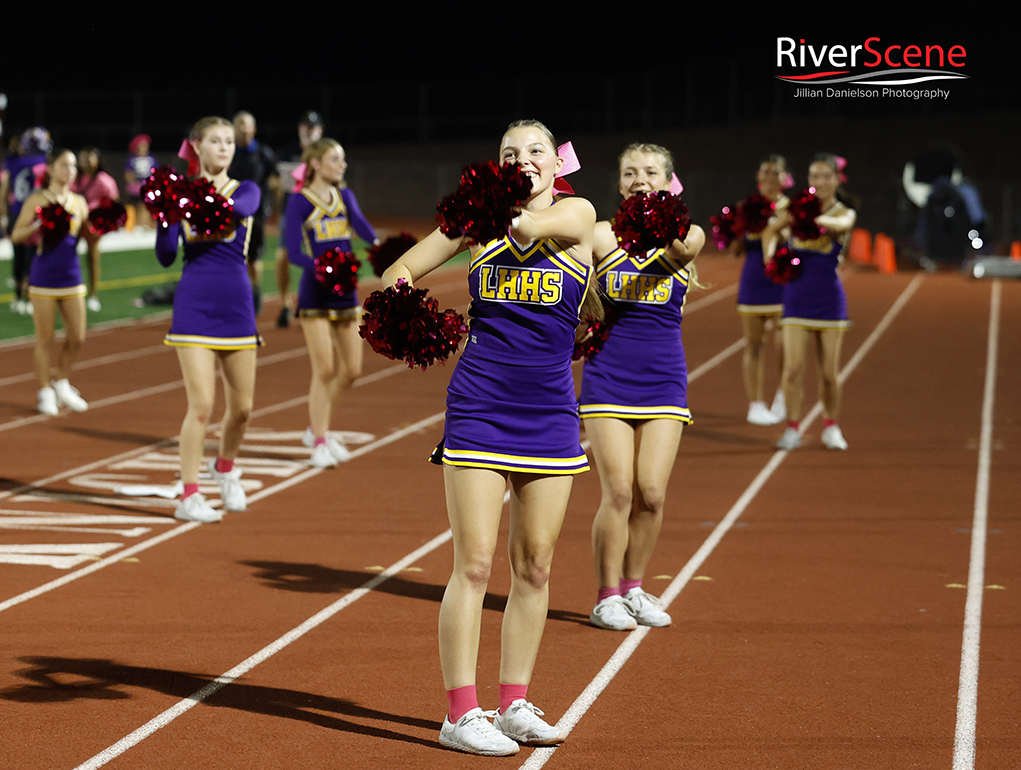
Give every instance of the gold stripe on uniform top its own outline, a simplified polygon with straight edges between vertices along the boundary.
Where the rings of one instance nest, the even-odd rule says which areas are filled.
[[[315,206],[321,209],[327,214],[332,217],[342,213],[346,215],[346,209],[341,196],[334,187],[331,193],[332,202],[325,201],[319,195],[309,188],[303,187],[300,192]]]
[[[611,270],[630,259],[629,255],[621,250],[620,254],[616,256],[617,252],[614,252],[607,256],[613,258],[604,258],[600,263],[596,272],[598,277],[602,277]]]
[[[237,189],[240,185],[239,181],[229,178],[217,192],[225,198],[229,198]]]
[[[509,238],[505,237],[491,242],[484,248],[480,250],[470,262],[469,272],[473,271],[481,264],[490,259],[497,253],[502,250]]]
[[[587,284],[587,271],[580,274],[575,266],[555,256],[551,256],[550,261],[554,264],[562,268],[565,273],[583,285]]]

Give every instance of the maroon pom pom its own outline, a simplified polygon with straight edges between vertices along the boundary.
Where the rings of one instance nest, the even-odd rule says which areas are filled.
[[[363,325],[359,327],[359,333],[377,353],[395,360],[404,360],[410,368],[420,367],[424,370],[435,361],[444,361],[455,352],[466,330],[464,318],[451,308],[439,313],[436,299],[428,297],[426,290],[414,288],[402,281],[396,285],[371,294],[364,303]]]
[[[188,183],[188,193],[182,216],[188,223],[192,231],[199,239],[212,240],[227,238],[235,232],[238,222],[233,212],[233,200],[218,193],[212,183],[204,178],[198,178]]]
[[[722,251],[726,249],[738,234],[735,229],[735,211],[729,207],[723,207],[720,215],[710,217],[712,236],[719,250]]]
[[[457,190],[451,195],[444,197],[438,205],[437,220],[443,233],[451,239],[466,236],[474,243],[485,243],[505,235],[517,208],[528,199],[532,191],[532,182],[516,164],[501,166],[493,161],[471,165],[464,168]]]
[[[126,224],[127,218],[127,211],[125,206],[118,201],[114,201],[108,198],[103,198],[100,204],[89,213],[89,221],[93,230],[97,235],[101,235],[118,230]]]
[[[794,254],[787,245],[783,245],[778,248],[774,257],[765,264],[765,274],[775,283],[783,285],[798,278],[801,270],[801,258]]]
[[[587,361],[596,355],[603,347],[608,338],[611,331],[617,320],[617,313],[615,307],[603,300],[604,318],[600,320],[591,320],[587,329],[587,336],[582,340],[575,343],[572,355],[573,361],[583,358]]]
[[[801,191],[792,197],[788,209],[792,219],[791,229],[793,236],[801,240],[811,240],[821,237],[822,231],[814,220],[821,214],[821,203],[814,193],[814,189],[810,188]]]
[[[339,247],[335,247],[314,258],[315,278],[340,296],[354,291],[357,287],[357,279],[360,262],[352,252],[343,250]]]
[[[741,234],[759,234],[764,230],[774,212],[775,206],[774,201],[756,192],[741,202],[735,215],[735,230]]]
[[[161,225],[165,226],[178,223],[182,217],[191,196],[190,186],[186,177],[171,166],[163,166],[154,170],[147,180],[141,185],[140,192],[143,202],[150,214],[158,220]]]
[[[36,207],[36,211],[40,224],[40,235],[44,247],[54,247],[70,233],[71,215],[60,203],[54,203],[44,207]]]
[[[651,249],[668,247],[674,240],[684,240],[690,227],[690,219],[687,208],[679,196],[663,191],[648,193],[636,193],[625,200],[619,208],[613,224],[613,229],[622,248],[630,254],[643,254]]]
[[[404,231],[398,236],[392,236],[382,243],[368,248],[368,258],[377,277],[381,277],[385,271],[389,267],[418,241],[411,233]]]

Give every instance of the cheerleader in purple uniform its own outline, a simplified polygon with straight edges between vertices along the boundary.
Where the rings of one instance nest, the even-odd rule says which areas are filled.
[[[620,248],[609,221],[596,224],[594,251],[600,285],[612,302],[616,320],[604,345],[584,366],[579,406],[600,478],[602,498],[593,523],[592,538],[599,597],[589,619],[595,626],[612,630],[633,630],[637,624],[666,627],[672,620],[655,598],[643,590],[642,581],[661,527],[666,489],[684,425],[692,421],[686,398],[687,373],[681,334],[682,309],[688,286],[694,279],[692,261],[705,243],[704,230],[693,224],[685,239],[635,258]],[[633,144],[620,155],[620,193],[626,198],[638,193],[670,190],[674,159],[668,150],[655,144]]]
[[[51,244],[40,243],[30,268],[28,293],[34,310],[33,317],[36,334],[34,353],[35,369],[40,388],[37,395],[37,410],[45,415],[56,415],[60,404],[68,406],[72,411],[83,412],[89,405],[69,382],[70,372],[84,342],[86,331],[85,287],[82,280],[80,263],[76,248],[79,237],[83,235],[90,244],[97,238],[87,224],[88,208],[84,198],[70,190],[78,169],[75,155],[71,150],[57,149],[49,155],[41,189],[26,199],[11,233],[11,241],[17,244],[25,243],[38,233],[42,224],[36,210],[58,204],[70,214],[70,230],[59,242]],[[56,315],[59,310],[66,333],[56,361],[56,378],[51,382],[50,348],[54,336]]]
[[[212,508],[197,490],[204,443],[215,400],[217,361],[223,374],[226,401],[218,457],[209,463],[209,472],[219,484],[225,510],[242,512],[247,506],[245,494],[240,482],[240,470],[233,465],[249,419],[253,400],[258,337],[251,288],[245,263],[250,219],[259,206],[260,193],[256,183],[235,181],[226,176],[235,150],[233,123],[221,117],[208,117],[197,121],[180,155],[190,160],[190,173],[209,180],[220,194],[233,201],[233,214],[240,220],[235,232],[224,238],[205,238],[185,223],[159,227],[155,251],[161,264],[168,266],[176,260],[180,239],[184,241],[183,273],[174,295],[173,320],[164,342],[176,348],[186,388],[188,407],[180,433],[181,480],[185,488],[174,517],[187,521],[210,522],[221,520],[223,512]]]
[[[824,425],[821,441],[830,450],[845,450],[849,447],[837,423],[843,390],[838,375],[843,333],[849,326],[846,296],[837,271],[843,250],[856,221],[856,212],[844,202],[840,187],[842,179],[842,159],[833,155],[821,154],[816,156],[809,168],[808,183],[821,203],[822,214],[814,219],[822,230],[820,238],[805,240],[790,236],[790,214],[786,210],[779,213],[764,235],[767,257],[771,258],[780,239],[787,238],[789,247],[801,260],[801,275],[784,286],[782,320],[784,359],[782,383],[787,405],[788,424],[776,448],[789,450],[800,446],[799,422],[804,398],[804,375],[809,344],[814,338],[818,359],[821,398],[823,403]]]
[[[344,445],[327,435],[331,414],[341,397],[362,373],[363,344],[357,331],[361,308],[355,291],[338,294],[317,280],[313,258],[335,247],[351,251],[351,228],[370,245],[377,242],[377,234],[361,212],[354,194],[343,183],[347,166],[344,150],[336,140],[325,138],[311,143],[303,153],[306,174],[302,189],[289,197],[286,212],[286,248],[288,261],[303,268],[298,295],[298,313],[309,352],[312,374],[309,398],[309,426],[303,442],[313,450],[311,462],[316,467],[330,467],[350,459],[350,453]]]
[[[741,318],[745,342],[742,365],[744,383],[749,404],[747,422],[759,425],[772,425],[784,420],[786,413],[782,388],[778,386],[771,408],[764,400],[764,376],[765,360],[764,341],[768,330],[772,330],[777,354],[779,372],[783,371],[783,347],[777,324],[782,312],[783,287],[765,275],[761,233],[746,233],[742,239],[745,259],[739,284],[737,311]],[[757,174],[757,185],[759,193],[775,203],[775,211],[782,211],[790,201],[783,193],[785,181],[790,178],[783,155],[773,154],[761,161]]]
[[[532,192],[505,237],[482,244],[469,244],[464,237],[451,240],[438,229],[411,249],[383,274],[384,285],[415,281],[470,248],[469,285],[472,298],[468,341],[449,383],[444,441],[436,452],[443,465],[449,519],[453,533],[454,567],[440,608],[439,631],[440,660],[449,710],[439,737],[442,745],[475,754],[504,755],[518,752],[518,743],[547,746],[564,740],[557,727],[547,724],[526,697],[546,618],[550,565],[575,475],[589,468],[579,440],[579,422],[571,372],[571,356],[580,309],[590,277],[594,209],[587,200],[569,197],[554,204],[554,179],[563,164],[550,131],[537,121],[518,121],[509,127],[500,144],[500,162],[519,164],[532,182]],[[508,482],[510,486],[510,542],[511,586],[502,626],[499,709],[493,724],[479,707],[475,688],[481,616]]]

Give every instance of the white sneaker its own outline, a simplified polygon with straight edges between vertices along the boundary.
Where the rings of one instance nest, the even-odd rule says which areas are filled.
[[[175,510],[174,519],[204,523],[214,523],[222,520],[223,512],[212,508],[200,493],[194,493],[180,502]]]
[[[785,397],[783,391],[778,389],[774,397],[770,410],[775,417],[777,422],[784,420],[787,416]]]
[[[443,746],[468,753],[489,756],[507,756],[517,754],[520,747],[516,742],[495,728],[486,717],[495,715],[495,712],[483,712],[481,708],[474,708],[461,717],[456,723],[451,723],[448,715],[444,720],[438,739]]]
[[[316,437],[310,426],[306,430],[303,436],[302,441],[303,445],[309,448],[313,448],[315,445],[315,441]]]
[[[781,450],[792,450],[800,446],[801,438],[797,430],[791,427],[787,427],[780,439],[776,442],[775,447]]]
[[[240,481],[242,473],[239,467],[235,466],[230,472],[222,473],[216,470],[216,458],[209,462],[209,472],[212,477],[219,485],[222,499],[226,510],[236,512],[241,512],[247,509],[246,495]]]
[[[636,622],[641,625],[655,627],[662,627],[669,626],[672,621],[671,616],[661,608],[659,599],[646,592],[638,586],[628,591],[624,598],[627,605]]]
[[[637,628],[637,623],[630,611],[629,606],[622,596],[614,595],[600,601],[594,608],[590,616],[590,622],[597,627],[609,630],[633,630]]]
[[[557,745],[564,742],[565,737],[557,727],[549,724],[540,717],[545,713],[523,698],[514,701],[504,713],[498,713],[494,720],[493,726],[506,736],[521,744],[542,746]]]
[[[848,445],[838,425],[832,424],[824,429],[821,435],[821,439],[826,448],[832,450],[848,450]]]
[[[748,409],[747,422],[757,425],[773,425],[779,422],[781,418],[776,417],[770,410],[763,401],[755,401],[750,404]]]
[[[89,296],[86,301],[86,305],[89,311],[96,312],[101,311],[102,307],[100,300],[95,296]]]
[[[333,438],[327,432],[327,445],[338,463],[348,462],[351,458],[351,452],[347,449],[345,445]],[[311,428],[307,428],[303,436],[302,441],[303,445],[310,448],[315,446],[316,437]]]
[[[310,462],[312,466],[322,468],[336,467],[340,463],[330,450],[328,443],[324,443],[315,447],[312,453]]]
[[[47,386],[39,390],[37,394],[37,411],[43,414],[51,416],[56,416],[59,411],[57,397],[53,387]]]
[[[88,408],[88,404],[80,395],[79,391],[68,383],[70,382],[66,379],[62,379],[53,382],[52,386],[57,398],[58,402],[68,407],[75,412],[85,412]]]

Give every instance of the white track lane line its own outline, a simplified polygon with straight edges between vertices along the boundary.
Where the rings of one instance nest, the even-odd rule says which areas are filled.
[[[988,515],[994,406],[996,381],[1002,285],[997,279],[992,285],[992,289],[987,344],[987,353],[979,451],[965,611],[953,758],[953,770],[972,770],[975,766],[979,655]]]
[[[676,598],[787,456],[789,451],[778,450],[745,490],[726,515],[661,595],[660,600],[665,609]],[[556,724],[562,734],[569,734],[649,633],[649,627],[640,626],[634,631],[630,632],[608,661]],[[917,289],[923,277],[920,273],[905,289],[839,375],[841,383],[849,376],[886,330]],[[521,766],[521,770],[539,770],[553,755],[558,747],[545,747],[536,749]],[[822,413],[822,403],[818,401],[801,423],[801,433]]]

